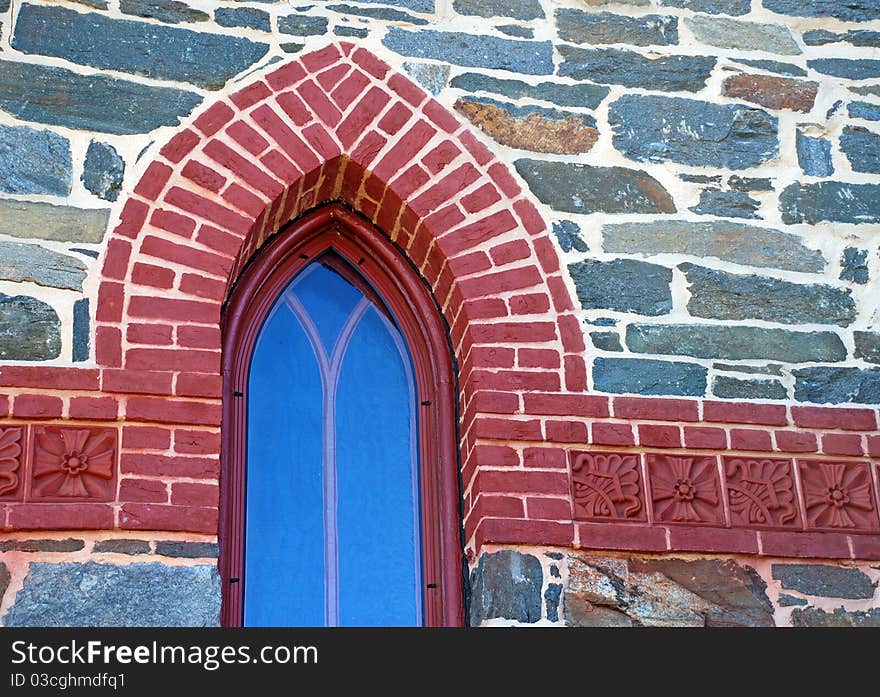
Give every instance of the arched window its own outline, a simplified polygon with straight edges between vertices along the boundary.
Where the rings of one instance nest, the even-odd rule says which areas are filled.
[[[307,216],[281,232],[244,272],[224,312],[225,387],[222,549],[225,624],[260,626],[389,626],[459,624],[462,618],[459,502],[454,422],[453,376],[449,350],[438,312],[424,286],[396,249],[369,224],[336,205]]]

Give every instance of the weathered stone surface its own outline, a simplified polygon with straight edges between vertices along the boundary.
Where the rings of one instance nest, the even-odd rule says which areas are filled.
[[[57,313],[47,304],[29,296],[10,296],[0,293],[0,360],[49,360],[59,357],[61,348],[60,323]]]
[[[547,589],[544,594],[546,609],[546,615],[548,620],[556,623],[559,619],[559,605],[563,586],[557,583],[553,583],[548,585]]]
[[[484,132],[502,145],[537,152],[564,154],[576,154],[588,152],[596,142],[599,134],[593,116],[535,106],[519,106],[486,98],[469,96],[458,99],[453,107],[464,115]]]
[[[217,8],[214,13],[215,20],[220,26],[231,27],[244,27],[251,28],[267,32],[271,31],[270,17],[268,13],[259,9],[242,7],[243,8]]]
[[[830,141],[824,138],[809,136],[799,128],[796,133],[796,148],[799,165],[804,173],[811,176],[830,176],[834,171]]]
[[[74,302],[73,311],[73,333],[72,360],[76,362],[88,361],[90,352],[90,323],[89,302],[89,298],[83,298]]]
[[[571,557],[569,563],[569,587],[565,596],[566,608],[571,603],[579,610],[587,604],[625,615],[635,626],[773,626],[773,608],[766,594],[766,585],[755,571],[732,560],[706,559],[697,560],[584,557]],[[570,624],[578,617],[585,617],[593,627],[598,625],[587,613],[566,611],[566,617]],[[610,617],[618,627],[626,622],[613,613]]]
[[[156,543],[156,554],[169,557],[192,558],[202,558],[217,557],[219,554],[219,547],[218,543],[198,542],[174,541],[160,541]]]
[[[114,19],[95,13],[83,14],[60,7],[48,7],[24,4],[19,12],[12,43],[13,47],[25,53],[53,56],[101,69],[110,69],[160,79],[188,82],[207,89],[220,89],[231,78],[261,59],[268,52],[268,46],[243,38],[213,33],[203,33],[181,28],[161,26],[135,21]]]
[[[722,180],[722,175],[709,175],[701,174],[681,173],[678,177],[682,180],[690,183],[709,184],[720,184]]]
[[[359,0],[364,4],[372,4],[376,3],[398,7],[418,12],[427,13],[433,13],[435,10],[435,0]]]
[[[850,289],[818,284],[800,284],[764,276],[734,274],[686,263],[679,266],[686,276],[690,286],[689,313],[697,317],[732,320],[755,319],[786,324],[808,324],[815,323],[848,326],[856,319],[857,311]]]
[[[519,38],[525,38],[530,39],[534,38],[534,33],[533,29],[513,24],[506,25],[500,25],[496,27],[498,30],[507,35]]]
[[[795,608],[792,612],[791,618],[793,627],[880,627],[880,608],[875,608],[865,611],[847,611],[842,607],[835,609],[831,614],[820,609],[809,607],[807,608]]]
[[[86,266],[79,259],[35,245],[0,240],[0,280],[19,282],[29,281],[44,286],[81,291],[86,274]]]
[[[70,193],[71,181],[71,151],[68,139],[48,130],[39,130],[24,126],[8,126],[0,125],[0,191],[15,194],[41,194],[66,196]]]
[[[655,316],[666,314],[672,310],[672,298],[670,286],[672,279],[672,270],[658,265],[631,259],[616,259],[609,261],[588,260],[568,265],[569,272],[573,278],[582,307],[586,309],[610,309],[623,312],[633,312],[644,315]]]
[[[529,74],[550,74],[554,71],[552,44],[548,41],[525,41],[473,34],[427,30],[414,32],[391,26],[383,42],[386,47],[404,56],[435,59],[457,65],[498,69]]]
[[[841,150],[846,156],[854,172],[880,173],[880,134],[860,126],[845,126],[839,140]]]
[[[556,9],[556,21],[560,38],[564,41],[586,44],[615,44],[619,43],[641,46],[678,44],[678,20],[675,16],[655,15],[644,15],[632,17],[606,12],[597,13],[593,12],[589,13],[576,9]]]
[[[692,363],[630,358],[613,358],[599,357],[594,360],[593,373],[593,382],[595,389],[602,392],[653,395],[703,396],[706,391],[707,377],[707,369],[700,365]]]
[[[557,239],[562,250],[566,252],[575,251],[584,252],[588,252],[588,246],[580,236],[581,229],[577,224],[572,221],[565,220],[553,223],[552,229]]]
[[[346,4],[327,5],[327,9],[346,15],[355,15],[397,22],[403,22],[415,25],[426,25],[430,22],[424,19],[403,11],[381,7],[362,7]]]
[[[596,605],[574,593],[566,593],[564,605],[566,625],[578,627],[634,627],[634,621],[624,612],[600,605]]]
[[[85,546],[84,541],[80,539],[68,538],[59,540],[48,539],[14,540],[0,541],[0,552],[14,551],[34,553],[39,552],[73,552],[82,550]]]
[[[880,60],[864,59],[823,58],[808,61],[808,66],[821,73],[837,77],[859,80],[880,77]]]
[[[880,369],[870,369],[823,367],[812,367],[792,371],[795,378],[795,399],[799,401],[838,404],[849,402],[865,404],[880,404]]]
[[[845,42],[857,47],[880,47],[880,32],[867,30],[851,30],[846,32],[838,33],[821,29],[805,31],[803,35],[804,42],[808,45],[822,45]]]
[[[818,83],[810,81],[781,77],[740,73],[727,78],[723,84],[723,91],[726,96],[751,102],[772,109],[784,109],[804,112],[808,112],[812,109],[818,90]]]
[[[759,374],[782,375],[781,365],[775,364],[769,364],[762,366],[751,366],[734,364],[714,363],[712,367],[716,370],[720,370],[751,374]]]
[[[606,84],[619,84],[630,87],[639,87],[656,90],[697,92],[703,88],[716,62],[716,58],[703,56],[666,56],[651,58],[632,51],[611,48],[589,49],[561,45],[557,48],[564,59],[558,70],[560,76]]]
[[[724,191],[715,187],[703,189],[700,193],[700,200],[698,204],[688,209],[696,213],[726,217],[748,218],[755,219],[760,217],[756,212],[760,205],[758,201],[750,197],[747,193],[739,191]]]
[[[122,13],[139,17],[155,19],[166,23],[175,24],[182,22],[202,22],[210,19],[210,15],[206,13],[191,7],[185,3],[177,0],[120,0],[120,9]]]
[[[858,184],[836,181],[823,181],[804,184],[797,182],[790,185],[781,192],[779,205],[783,222],[789,224],[804,223],[815,224],[823,221],[859,224],[880,222],[880,184]]]
[[[515,161],[515,167],[537,197],[543,202],[560,211],[583,214],[595,212],[622,213],[673,213],[677,210],[670,195],[657,180],[642,171],[619,167],[603,167],[571,163],[524,159]]]
[[[851,247],[846,247],[843,252],[840,262],[841,266],[841,271],[839,275],[840,280],[850,281],[857,284],[865,284],[869,281],[868,250]]]
[[[700,42],[717,47],[735,49],[756,50],[785,55],[799,55],[801,51],[788,28],[782,25],[750,22],[718,17],[709,17],[697,15],[685,19],[685,24]]]
[[[499,94],[514,99],[526,98],[547,101],[561,106],[565,106],[595,109],[609,93],[609,88],[585,83],[571,85],[543,82],[533,85],[517,80],[501,79],[476,73],[465,73],[452,79],[450,86],[473,92],[481,91]]]
[[[847,0],[843,3],[839,0],[763,0],[763,7],[779,14],[808,17],[831,17],[846,21],[866,21],[880,19],[880,5],[874,0]]]
[[[446,85],[449,76],[450,70],[449,66],[429,63],[405,62],[404,68],[408,75],[412,78],[427,91],[434,95],[438,94]]]
[[[854,332],[855,351],[854,355],[858,358],[862,358],[871,363],[876,363],[880,364],[880,334],[871,332],[858,331]]]
[[[683,164],[741,169],[757,166],[775,157],[778,153],[777,118],[761,110],[737,105],[721,105],[689,99],[656,96],[624,95],[610,105],[609,122],[614,130],[613,141],[615,147],[627,157],[642,162],[660,162],[671,161]]]
[[[6,566],[1,560],[0,562],[0,602],[2,602],[3,598],[11,580],[11,575]]]
[[[620,341],[620,336],[615,332],[590,332],[590,337],[592,342],[595,347],[601,350],[616,352],[622,352],[623,348]]]
[[[0,199],[0,234],[16,237],[33,238],[61,241],[97,243],[102,239],[108,223],[109,211],[105,209],[81,209],[65,206],[55,206],[51,204]]]
[[[660,0],[660,5],[665,6],[683,8],[689,9],[695,12],[699,12],[711,14],[721,14],[737,16],[747,14],[750,10],[751,0]]]
[[[734,59],[730,59],[739,64],[772,72],[791,77],[805,77],[808,73],[802,68],[793,64],[769,60],[732,58]]]
[[[604,251],[611,253],[627,253],[646,254],[679,253],[705,257],[711,257],[746,265],[809,272],[819,272],[825,268],[826,262],[821,252],[806,247],[798,236],[775,230],[726,221],[695,222],[674,220],[649,222],[606,224],[602,230]]]
[[[327,32],[328,24],[327,18],[323,17],[312,17],[304,15],[289,15],[278,18],[278,29],[280,33],[298,36],[311,36],[322,35]]]
[[[639,353],[692,356],[698,358],[733,360],[764,359],[792,363],[815,362],[833,362],[846,360],[846,348],[838,335],[831,332],[801,332],[771,328],[744,326],[686,324],[651,325],[635,323],[628,326],[626,332],[626,344],[632,352]]]
[[[23,586],[5,619],[5,626],[99,626],[122,627],[153,626],[217,626],[219,622],[220,596],[220,579],[215,565],[174,567],[156,563],[138,563],[122,566],[86,562],[82,563],[35,563],[31,565]]]
[[[851,118],[859,118],[874,121],[880,121],[880,105],[873,104],[868,102],[860,101],[855,101],[848,104],[848,113]]]
[[[84,76],[65,69],[22,62],[0,61],[0,109],[24,120],[116,134],[131,134],[146,133],[162,125],[176,125],[203,100],[199,94],[172,88],[155,87],[100,75]]]
[[[820,564],[772,564],[771,571],[773,578],[780,581],[783,589],[796,591],[808,595],[834,598],[857,599],[872,599],[877,585],[860,569]]]
[[[128,539],[109,539],[96,541],[93,548],[93,552],[98,553],[113,553],[131,555],[148,554],[150,551],[150,543],[144,540]]]
[[[337,36],[350,37],[364,38],[369,35],[369,29],[342,25],[336,25],[333,30],[333,34]]]
[[[744,380],[726,376],[716,376],[712,384],[712,393],[719,398],[732,399],[775,399],[779,400],[787,398],[787,391],[780,381],[772,380]]]
[[[779,594],[777,602],[780,607],[805,606],[809,603],[806,599],[800,598],[786,594]]]
[[[499,552],[481,555],[478,565],[470,574],[471,599],[470,608],[470,626],[479,626],[484,620],[500,618],[514,620],[525,623],[536,623],[541,617],[542,595],[542,571],[540,562],[535,556],[510,550],[503,550]]]
[[[485,17],[507,17],[522,20],[528,20],[544,18],[544,13],[539,0],[454,0],[453,5],[456,12],[463,15]]]
[[[773,186],[771,178],[764,178],[742,177],[738,175],[731,175],[728,179],[728,186],[732,189],[739,191],[749,192],[754,191],[773,191]]]
[[[121,190],[125,167],[125,163],[113,146],[93,140],[90,143],[85,157],[83,173],[81,179],[87,189],[100,198],[110,201],[116,201]]]

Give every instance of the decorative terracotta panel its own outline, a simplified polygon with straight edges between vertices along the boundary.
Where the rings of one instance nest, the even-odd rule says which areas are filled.
[[[570,452],[574,518],[581,520],[646,520],[645,506],[642,499],[642,492],[639,455],[631,453],[592,452]]]
[[[654,520],[659,522],[720,525],[724,523],[724,519],[716,459],[711,457],[648,454],[648,471]]]
[[[874,531],[878,529],[878,518],[869,463],[859,462],[835,462],[798,460],[808,528],[820,529],[846,529],[856,531],[863,530]]]
[[[11,500],[20,499],[22,494],[22,448],[24,428],[20,427],[0,428],[0,500]]]
[[[117,441],[117,434],[115,429],[84,427],[56,427],[47,426],[35,428],[31,451],[30,470],[30,501],[108,501],[114,499]]]
[[[791,460],[754,457],[725,457],[724,462],[724,471],[731,525],[735,527],[765,527],[797,529],[801,527],[801,518],[798,508],[796,489]]]

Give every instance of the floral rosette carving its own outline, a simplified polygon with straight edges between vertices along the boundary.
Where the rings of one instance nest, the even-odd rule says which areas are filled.
[[[22,428],[17,428],[0,429],[0,496],[12,494],[18,489],[19,481],[19,472],[21,461],[21,448]]]
[[[637,455],[631,454],[599,453],[578,453],[573,456],[572,471],[572,485],[576,518],[625,519],[644,519],[643,506],[639,496],[640,490],[639,459]]]
[[[817,528],[877,529],[877,517],[874,504],[870,470],[865,463],[812,463],[800,462],[801,478],[808,525]]]
[[[107,430],[41,428],[35,431],[33,453],[32,497],[38,498],[83,499],[112,499],[112,485],[114,469],[116,440],[114,432]]]
[[[799,516],[796,501],[795,487],[790,461],[761,458],[731,458],[725,460],[725,472],[732,525],[755,526],[799,526]]]
[[[649,468],[654,515],[657,521],[688,523],[710,523],[717,524],[723,522],[721,507],[716,460],[710,457],[658,456],[649,456]]]

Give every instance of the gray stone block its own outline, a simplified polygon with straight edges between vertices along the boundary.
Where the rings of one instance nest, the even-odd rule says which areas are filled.
[[[451,86],[472,92],[481,91],[499,94],[514,99],[526,98],[551,102],[561,106],[595,109],[609,93],[609,88],[585,83],[571,85],[546,82],[531,85],[522,81],[497,78],[477,73],[465,73],[452,79]]]
[[[196,542],[174,541],[161,541],[156,543],[156,554],[169,557],[192,558],[210,558],[219,556],[219,547],[218,543]]]
[[[240,7],[242,8],[217,8],[214,13],[215,20],[220,26],[231,27],[245,27],[267,32],[271,31],[270,15],[266,12],[255,8]]]
[[[120,9],[123,14],[152,19],[171,24],[177,24],[183,22],[190,22],[195,23],[210,20],[210,15],[177,0],[120,0]]]
[[[855,352],[854,354],[857,358],[861,358],[871,363],[875,363],[880,364],[880,334],[872,332],[856,331],[854,334]]]
[[[714,187],[705,189],[700,192],[700,202],[696,205],[688,209],[702,215],[709,215],[738,218],[755,219],[760,217],[757,213],[760,203],[744,192],[732,190],[726,191]]]
[[[840,280],[850,281],[854,283],[862,285],[868,283],[870,275],[867,258],[868,256],[868,250],[851,247],[845,247],[840,261],[841,269],[839,276]]]
[[[599,357],[594,360],[592,375],[595,389],[602,392],[621,394],[704,396],[706,391],[707,379],[707,369],[700,365],[692,363],[632,358],[613,358]]]
[[[36,245],[21,243],[0,241],[0,279],[16,282],[33,282],[43,286],[82,291],[82,284],[86,274],[86,265],[77,258],[56,252]]]
[[[470,626],[479,626],[483,620],[500,618],[514,620],[524,623],[535,623],[541,618],[542,598],[541,594],[543,574],[540,562],[535,556],[507,550],[482,555],[476,568],[471,571],[470,580],[471,591],[469,620]]]
[[[808,595],[834,598],[857,599],[872,599],[877,587],[867,575],[858,569],[822,564],[772,564],[771,571],[773,578],[781,582],[782,588],[799,592]]]
[[[737,16],[747,14],[751,8],[751,0],[659,0],[660,6],[670,7],[685,8],[697,12],[712,14],[720,14]]]
[[[150,550],[149,542],[144,540],[126,539],[97,540],[93,548],[93,552],[98,553],[113,553],[131,555],[149,554]]]
[[[65,206],[57,206],[45,203],[0,199],[0,234],[23,238],[36,238],[57,241],[97,243],[101,241],[108,225],[109,211],[105,209],[82,209]]]
[[[460,14],[470,16],[477,16],[486,18],[493,17],[504,17],[527,21],[534,19],[544,18],[545,16],[539,0],[453,0],[453,8]]]
[[[433,95],[438,94],[446,85],[449,76],[450,70],[449,66],[428,63],[406,62],[404,68],[408,75],[427,91]]]
[[[90,323],[89,298],[83,298],[74,302],[73,311],[73,341],[72,360],[76,362],[88,361],[90,354]]]
[[[648,316],[656,316],[669,313],[672,308],[671,282],[673,273],[669,268],[641,261],[629,259],[616,259],[609,261],[588,260],[569,265],[568,270],[574,280],[578,297],[584,309],[608,309],[623,312],[633,312]]]
[[[125,168],[125,162],[111,145],[95,141],[91,141],[87,150],[81,180],[88,190],[100,198],[109,201],[116,201],[122,186]]]
[[[60,323],[57,313],[51,306],[34,298],[26,296],[10,296],[0,293],[0,360],[25,360],[36,361],[51,360],[59,357],[61,348]]]
[[[834,173],[831,148],[831,142],[825,138],[808,136],[799,128],[796,132],[796,149],[799,165],[804,173],[811,176],[827,177]]]
[[[751,59],[731,58],[734,62],[785,76],[794,77],[806,77],[807,71],[800,67],[789,63],[760,59]]]
[[[787,224],[833,222],[863,224],[880,222],[880,185],[871,183],[859,184],[836,181],[823,181],[809,184],[797,182],[790,185],[781,192],[779,205],[782,215],[782,220]]]
[[[869,173],[880,173],[880,135],[864,127],[847,125],[844,129],[840,137],[840,148],[849,161],[853,171]]]
[[[40,194],[66,196],[70,193],[72,170],[70,145],[67,139],[49,130],[39,130],[24,126],[8,126],[0,125],[0,191],[13,194]]]
[[[859,80],[880,77],[880,60],[866,59],[822,58],[808,61],[808,66],[820,73],[837,77],[855,80]]]
[[[811,367],[792,371],[795,378],[795,399],[799,401],[833,404],[840,404],[850,402],[864,404],[880,404],[880,369],[867,369],[832,367]]]
[[[846,611],[842,606],[829,613],[823,610],[811,607],[805,608],[795,608],[792,612],[791,618],[793,627],[832,627],[839,628],[862,627],[880,627],[880,608],[875,608],[865,611]]]
[[[429,24],[428,20],[416,16],[404,11],[380,7],[362,7],[346,4],[333,4],[327,6],[327,9],[345,15],[354,15],[395,22],[402,22],[417,25],[425,25]]]
[[[786,399],[788,395],[786,388],[778,380],[744,380],[726,376],[716,376],[712,384],[712,393],[717,397],[727,399],[743,399],[747,400],[758,399],[774,399],[779,400]]]
[[[678,34],[678,18],[673,16],[659,15],[643,15],[632,17],[606,12],[586,12],[576,9],[563,8],[555,11],[557,28],[560,38],[564,41],[586,44],[627,44],[640,46],[677,44],[679,39]]]
[[[685,19],[685,24],[700,42],[713,46],[724,48],[763,51],[785,55],[798,55],[802,52],[788,28],[782,25],[749,22],[718,17],[708,17],[697,15]]]
[[[764,8],[780,14],[807,17],[830,17],[841,20],[858,22],[880,19],[880,4],[875,0],[847,0],[843,2],[839,0],[763,0]]]
[[[278,18],[278,29],[280,33],[298,36],[316,36],[326,34],[328,26],[328,20],[324,17],[313,17],[305,15],[290,15]]]

